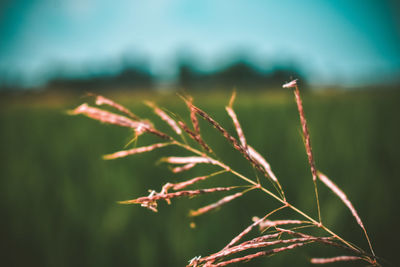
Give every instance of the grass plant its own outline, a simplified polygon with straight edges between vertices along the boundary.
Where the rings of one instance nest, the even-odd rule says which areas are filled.
[[[207,175],[189,178],[180,182],[169,182],[160,187],[159,191],[149,190],[149,195],[118,202],[122,204],[138,204],[154,212],[158,211],[160,200],[170,204],[173,199],[195,197],[202,195],[226,193],[220,200],[188,212],[191,217],[204,216],[208,213],[255,191],[260,191],[279,203],[279,208],[268,211],[260,218],[255,216],[252,223],[239,233],[219,251],[203,257],[197,256],[188,261],[188,266],[224,266],[235,263],[244,262],[261,257],[270,256],[312,244],[318,244],[338,248],[347,254],[326,258],[310,258],[312,264],[322,264],[347,261],[364,261],[367,265],[380,266],[363,222],[346,194],[324,174],[317,169],[312,151],[311,140],[299,89],[295,80],[282,86],[293,91],[300,118],[301,129],[314,187],[316,208],[318,217],[314,218],[299,208],[287,198],[285,190],[266,159],[249,144],[233,107],[236,96],[234,92],[225,110],[231,119],[236,131],[237,138],[206,112],[194,105],[193,99],[187,96],[180,96],[188,108],[190,123],[186,122],[181,116],[160,108],[154,102],[145,102],[170,128],[170,132],[159,131],[153,122],[139,117],[124,107],[102,96],[96,96],[96,105],[105,105],[117,111],[116,113],[84,103],[69,113],[73,115],[82,114],[99,121],[132,129],[135,135],[132,141],[136,144],[140,136],[146,134],[154,136],[158,140],[151,144],[132,148],[105,155],[104,159],[110,160],[151,151],[169,146],[176,146],[182,149],[182,155],[169,155],[160,159],[160,163],[167,163],[173,173],[181,173],[202,165],[212,166],[215,170]],[[325,223],[322,217],[318,191],[318,184],[327,186],[348,208],[364,234],[369,246],[367,251],[347,240],[331,230]],[[202,134],[202,127],[199,119],[203,120],[220,133],[232,148],[232,153],[238,152],[254,169],[254,176],[246,175],[227,163],[213,148]],[[227,173],[236,178],[232,180],[232,185],[206,188],[200,187],[203,181],[209,179],[217,179],[217,175]],[[291,217],[280,219],[273,219],[284,210],[290,210]],[[255,237],[250,237],[249,232],[259,231]]]

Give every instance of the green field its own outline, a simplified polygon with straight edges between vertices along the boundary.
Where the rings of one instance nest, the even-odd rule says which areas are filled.
[[[115,126],[104,125],[81,116],[67,116],[65,112],[90,99],[71,94],[52,93],[27,96],[4,96],[1,101],[0,116],[0,215],[0,266],[183,266],[194,256],[207,255],[221,248],[251,222],[251,216],[261,216],[278,205],[276,201],[263,194],[255,192],[226,205],[223,209],[197,218],[195,230],[188,226],[194,220],[187,216],[189,210],[210,203],[224,194],[172,201],[172,206],[161,204],[157,214],[138,206],[122,206],[115,202],[146,195],[148,189],[158,189],[168,181],[177,181],[205,174],[207,170],[200,167],[179,175],[172,175],[165,164],[156,164],[158,159],[171,153],[180,156],[181,150],[169,148],[113,161],[103,161],[101,155],[122,149],[133,135],[129,130]],[[358,211],[366,226],[377,254],[395,264],[398,252],[398,224],[400,173],[400,129],[399,116],[400,93],[391,91],[331,93],[306,94],[304,101],[317,167],[338,184],[347,194]],[[290,93],[246,93],[239,90],[235,108],[249,143],[265,156],[294,204],[316,217],[312,181],[301,136],[296,106]],[[322,216],[327,225],[347,239],[367,249],[367,243],[348,209],[320,184]],[[128,93],[108,93],[109,97],[120,101],[140,116],[152,119],[161,130],[169,130],[144,104],[142,100],[152,100],[187,119],[187,111],[181,100],[172,94]],[[286,266],[292,264],[309,266],[309,257],[335,255],[331,248],[311,247],[249,262],[246,266]],[[234,135],[234,129],[224,109],[229,99],[229,93],[195,94],[195,103],[214,117]],[[201,122],[205,138],[215,149],[218,155],[236,168],[252,176],[254,172],[224,141],[222,137],[205,123]],[[231,183],[240,184],[236,177],[220,176],[210,182],[214,185]],[[154,139],[144,136],[138,139],[137,145],[147,144]],[[352,263],[345,266],[363,266]]]

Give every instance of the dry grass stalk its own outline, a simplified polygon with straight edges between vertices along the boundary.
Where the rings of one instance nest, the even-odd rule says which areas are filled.
[[[188,107],[190,112],[190,118],[193,126],[194,132],[191,131],[187,126],[187,125],[182,122],[178,122],[184,129],[184,131],[188,133],[192,139],[193,139],[201,145],[207,152],[212,153],[211,149],[206,143],[201,136],[199,122],[197,118],[197,114],[193,104],[193,100],[190,96],[187,100],[187,98],[182,97],[183,101],[184,100]]]
[[[256,151],[253,147],[249,146],[248,147],[248,151],[250,156],[263,167],[264,171],[268,174],[268,177],[272,179],[274,182],[279,184],[278,180],[272,170],[269,164],[263,156]]]
[[[135,120],[140,120],[140,118],[129,110],[123,106],[103,96],[99,95],[97,95],[95,101],[96,105],[108,105],[114,108],[123,113],[124,113],[130,117]]]
[[[348,208],[351,212],[353,216],[356,220],[359,225],[362,229],[365,235],[369,245],[372,254],[375,256],[375,254],[370,240],[365,227],[361,219],[353,205],[350,201],[345,193],[334,183],[330,180],[327,176],[320,172],[318,172],[318,178],[329,188],[337,195]]]
[[[182,133],[182,131],[179,127],[174,119],[173,119],[161,109],[156,105],[153,102],[147,101],[146,100],[145,104],[153,109],[155,113],[156,114],[164,121],[179,135],[183,134]]]
[[[243,131],[236,114],[233,108],[233,104],[236,97],[236,91],[234,91],[229,102],[229,106],[226,107],[226,111],[231,118],[235,127],[238,136],[240,141],[241,145],[240,151],[244,154],[246,158],[249,158],[253,165],[263,173],[266,177],[271,179],[278,187],[278,190],[282,197],[285,198],[283,190],[274,173],[273,173],[269,164],[255,149],[248,145]]]
[[[336,247],[347,250],[348,251],[354,253],[361,254],[365,254],[364,252],[356,248],[349,247],[344,244],[339,243],[334,241],[335,237],[334,236],[322,237],[318,237],[302,233],[301,232],[292,230],[286,229],[279,227],[275,227],[275,230],[282,234],[285,233],[295,237],[304,238],[313,238],[318,242],[323,243],[327,245]]]
[[[172,172],[174,173],[178,173],[189,170],[196,166],[196,164],[194,163],[187,163],[189,164],[185,164],[185,165],[172,168],[171,169]]]
[[[173,144],[171,143],[158,143],[148,146],[135,148],[127,150],[120,151],[110,154],[104,155],[103,158],[109,160],[111,159],[115,159],[128,156],[129,155],[137,154],[147,152],[152,151],[158,148],[164,147]]]
[[[299,90],[297,84],[297,79],[283,85],[284,88],[294,88],[295,101],[296,101],[301,123],[303,136],[305,144],[306,152],[308,159],[312,175],[314,186],[316,200],[317,204],[317,208],[319,221],[321,224],[321,215],[319,201],[317,185],[317,170],[315,165],[315,161],[313,156],[310,136],[305,116],[301,98]]]
[[[162,158],[161,161],[166,162],[172,164],[185,164],[182,166],[180,166],[172,169],[172,172],[176,173],[184,171],[189,169],[192,168],[198,164],[208,164],[220,166],[222,168],[226,171],[230,171],[229,167],[218,161],[209,157],[204,156],[198,157],[200,156],[184,157],[172,157],[174,156],[170,157]]]
[[[186,164],[190,163],[197,164],[201,163],[208,164],[218,165],[219,163],[215,160],[211,158],[207,157],[192,156],[188,157],[176,157],[172,156],[170,157],[166,157],[162,159],[162,161],[173,164]]]
[[[140,197],[136,199],[121,201],[117,202],[120,204],[140,204],[144,207],[150,208],[153,211],[157,212],[157,200],[165,200],[169,205],[170,199],[174,198],[187,197],[194,197],[203,194],[219,192],[229,191],[237,187],[217,187],[215,188],[202,189],[181,191],[170,193],[163,193],[165,192],[158,193],[153,190],[148,197]]]
[[[257,219],[228,243],[222,250],[205,257],[195,257],[190,262],[189,266],[222,266],[250,260],[258,257],[276,254],[283,251],[290,250],[311,243],[318,243],[346,250],[357,256],[344,256],[348,258],[357,257],[375,266],[380,266],[375,256],[365,228],[359,216],[345,194],[331,181],[323,174],[317,172],[312,153],[311,143],[303,108],[296,80],[282,86],[286,88],[294,88],[295,97],[300,117],[308,159],[313,177],[319,220],[316,220],[286,200],[283,189],[267,161],[253,148],[248,144],[236,114],[233,108],[233,104],[236,94],[232,95],[229,105],[226,109],[235,126],[239,141],[234,137],[207,113],[195,106],[191,100],[184,99],[189,108],[192,123],[194,130],[190,129],[184,122],[174,120],[152,102],[146,102],[161,119],[165,121],[183,141],[177,139],[155,129],[152,123],[141,119],[122,106],[104,97],[97,97],[97,104],[105,104],[111,106],[132,118],[82,104],[69,114],[82,114],[99,121],[133,129],[137,135],[149,133],[170,141],[165,143],[155,143],[151,145],[117,152],[104,157],[110,159],[146,152],[168,145],[175,145],[192,154],[184,157],[173,155],[160,159],[174,166],[171,170],[176,173],[187,170],[199,164],[209,164],[220,170],[207,176],[190,178],[178,183],[168,183],[163,186],[161,192],[151,191],[149,195],[130,200],[119,202],[123,204],[138,204],[157,213],[158,200],[169,202],[172,198],[191,197],[214,192],[227,192],[239,186],[209,188],[205,189],[181,190],[220,173],[226,172],[246,183],[247,190],[223,197],[218,201],[192,212],[191,216],[196,216],[218,208],[252,190],[259,190],[279,202],[282,206],[270,212],[261,219]],[[316,183],[317,175],[321,181],[329,187],[344,203],[350,210],[364,232],[369,244],[372,254],[371,255],[339,236],[322,223]],[[201,137],[197,114],[209,123],[232,145],[234,149],[240,152],[249,163],[271,181],[278,193],[274,193],[262,185],[258,179],[250,179],[219,160],[212,150]],[[305,218],[305,220],[294,220],[289,217],[281,220],[266,220],[270,215],[286,207]],[[313,236],[302,233],[303,227],[317,227],[330,236]],[[260,236],[240,242],[255,226],[261,226]],[[202,151],[185,142],[183,130],[202,147]],[[315,262],[338,262],[344,258],[340,257],[326,259],[314,259]],[[236,253],[245,252],[249,250],[259,250],[254,253],[238,257]],[[290,230],[279,227],[290,224],[301,225]],[[275,246],[268,251],[261,251],[266,247]],[[176,192],[167,192],[171,190]]]
[[[242,152],[243,154],[244,149],[243,149],[235,138],[229,134],[227,130],[224,129],[221,125],[205,112],[192,104],[193,103],[189,103],[191,106],[191,110],[193,110],[204,119],[208,122],[216,129],[232,144],[235,149]]]
[[[246,228],[238,235],[227,244],[224,248],[225,249],[230,247],[238,242],[246,235],[255,227],[261,223],[270,216],[276,212],[282,209],[287,207],[286,205],[281,207],[280,207],[272,211],[267,214],[262,218],[253,217],[253,220],[254,222]],[[255,221],[254,218],[257,218]],[[268,237],[271,238],[271,236]]]
[[[236,114],[232,108],[230,107],[226,107],[227,112],[228,114],[231,118],[233,122],[237,132],[240,142],[244,149],[247,149],[247,142],[244,135],[243,131],[237,118]]]
[[[156,114],[172,128],[176,134],[181,135],[182,133],[182,131],[176,123],[177,122],[173,119],[166,113],[155,104],[154,103],[149,101],[145,101],[145,104],[153,109],[155,114]]]
[[[221,171],[216,172],[209,174],[211,175],[202,176],[193,178],[179,183],[174,184],[170,184],[169,188],[171,188],[174,190],[180,190],[196,183],[200,181],[202,181],[217,175],[223,173],[227,171],[223,170]]]
[[[243,242],[243,244],[257,243],[262,242],[269,240],[279,239],[281,237],[282,233],[278,232],[276,233],[270,234],[266,234],[252,239],[247,241]],[[226,246],[224,249],[228,247],[230,247],[231,246]]]
[[[189,105],[190,111],[190,117],[192,122],[193,128],[195,133],[200,136],[200,128],[199,123],[197,118],[196,113],[194,109],[192,104]]]
[[[192,107],[191,108],[204,119],[208,122],[224,136],[232,145],[235,149],[242,153],[242,154],[253,166],[267,177],[269,177],[267,172],[265,170],[260,164],[260,163],[255,160],[250,156],[248,152],[233,136],[229,134],[227,130],[225,129],[217,122],[210,116],[205,112],[192,104],[191,103]]]
[[[363,258],[355,256],[336,256],[338,257],[326,258],[312,258],[310,261],[311,263],[316,264],[323,264],[339,262],[348,261],[364,260]]]
[[[330,180],[327,176],[320,172],[318,172],[318,178],[330,189],[337,195],[348,208],[351,212],[353,216],[356,220],[360,227],[364,229],[364,226],[362,221],[357,212],[345,193],[334,183]]]
[[[90,106],[88,104],[84,103],[73,110],[69,113],[73,115],[81,114],[85,115],[90,118],[100,121],[104,123],[112,124],[124,127],[133,128],[138,133],[142,133],[152,126],[146,123],[142,122],[134,121],[124,116],[120,115]]]
[[[233,109],[233,104],[236,97],[236,91],[234,91],[229,102],[229,106],[226,107],[226,110],[228,114],[231,118],[233,122],[240,141],[244,149],[247,149],[247,142],[244,134],[236,114]]]
[[[256,257],[247,256],[236,258],[218,264],[222,264],[223,265],[214,264],[215,261],[231,255],[251,249],[268,247],[273,245],[280,244],[295,243],[288,246],[286,246],[275,248],[269,250],[256,253],[257,257],[265,256],[269,255],[273,255],[283,251],[290,250],[304,245],[314,241],[311,239],[307,239],[303,238],[303,239],[298,238],[298,239],[283,240],[279,240],[268,242],[263,242],[255,243],[240,245],[227,249],[216,254],[210,255],[210,256],[199,259],[198,263],[204,263],[204,266],[223,266],[241,261],[249,260]],[[249,255],[255,255],[254,253]]]
[[[188,126],[184,123],[182,121],[178,121],[179,124],[186,133],[194,140],[204,148],[207,152],[212,153],[212,149],[207,145],[201,137],[201,136],[190,130]]]
[[[68,113],[72,115],[76,115],[81,114],[85,115],[90,118],[97,120],[104,123],[111,124],[134,129],[136,135],[140,135],[146,132],[153,134],[164,139],[171,139],[169,136],[153,128],[153,126],[147,122],[143,121],[134,121],[124,116],[90,106],[88,104],[84,103]]]
[[[261,232],[268,228],[269,228],[282,225],[297,224],[301,224],[310,223],[306,221],[296,220],[277,220],[273,221],[269,220],[263,220],[263,221],[259,223],[259,228]],[[256,217],[252,219],[259,219]]]
[[[173,190],[179,190],[185,188],[190,185],[192,185],[200,181],[202,181],[210,177],[211,176],[199,176],[201,177],[196,177],[186,181],[179,183],[175,184],[172,186]]]
[[[202,215],[208,212],[218,208],[227,203],[237,198],[242,196],[245,193],[241,192],[239,192],[232,195],[226,196],[214,203],[208,205],[204,207],[200,208],[196,210],[192,210],[189,212],[189,216],[194,217]]]
[[[294,249],[305,245],[308,243],[298,243],[283,247],[277,248],[266,251],[263,251],[241,257],[236,258],[226,261],[221,262],[216,264],[212,264],[208,265],[206,264],[203,266],[213,266],[217,267],[224,266],[235,263],[246,261],[248,261],[252,259],[260,257],[273,255],[284,251]]]
[[[306,119],[305,116],[301,98],[300,96],[301,95],[296,84],[294,92],[297,105],[301,123],[302,129],[303,134],[305,143],[306,151],[311,170],[313,180],[316,181],[317,177],[317,171],[312,151],[311,141],[309,132]]]
[[[216,264],[208,264],[210,265],[205,264],[204,266],[209,266],[220,267],[232,264],[234,263],[245,262],[249,261],[253,259],[269,255],[266,251],[263,251],[259,252],[236,258],[218,263]]]

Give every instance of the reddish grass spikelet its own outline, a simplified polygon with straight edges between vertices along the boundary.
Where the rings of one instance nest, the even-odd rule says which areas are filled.
[[[292,238],[294,239],[278,240],[271,241],[265,242],[248,242],[237,245],[223,250],[219,252],[206,257],[200,259],[200,262],[212,262],[219,259],[241,252],[251,249],[263,248],[266,247],[281,244],[295,243],[288,246],[275,248],[267,251],[266,255],[270,255],[286,250],[292,249],[305,244],[315,241],[315,238]]]
[[[196,177],[186,181],[174,184],[173,183],[172,189],[175,190],[180,190],[187,187],[187,186],[192,185],[200,181],[206,180],[207,179],[217,174],[218,173],[215,173],[210,175],[204,176]],[[220,173],[222,172],[217,172]]]
[[[141,197],[136,199],[123,201],[122,201],[118,203],[125,204],[134,204],[146,202],[154,200],[164,199],[168,199],[180,197],[192,197],[203,194],[218,192],[229,191],[235,188],[236,187],[230,186],[232,187],[217,187],[204,189],[188,190],[171,193],[163,194],[155,194],[152,196],[145,197]]]
[[[260,231],[262,231],[268,228],[282,225],[297,224],[302,224],[307,223],[307,222],[299,220],[277,220],[273,221],[269,220],[265,220],[260,223],[259,224]],[[252,218],[255,219],[257,218]]]
[[[140,135],[146,132],[151,133],[155,135],[164,139],[172,139],[169,136],[153,128],[151,124],[145,121],[135,121],[124,116],[120,115],[114,113],[90,106],[86,103],[79,106],[73,110],[68,113],[74,115],[82,114],[88,117],[99,121],[104,123],[111,124],[134,129],[136,135]]]
[[[224,249],[228,248],[232,246],[238,242],[247,234],[255,227],[260,223],[261,223],[264,218],[260,219],[258,217],[258,220],[254,222],[245,229],[238,235],[233,239],[224,247]]]
[[[149,196],[144,197],[140,197],[136,199],[121,201],[117,202],[120,204],[140,204],[145,207],[152,207],[151,209],[156,212],[157,210],[157,200],[165,200],[168,204],[170,199],[174,198],[187,197],[194,197],[198,195],[210,193],[219,192],[230,191],[236,187],[216,187],[214,188],[191,190],[180,191],[171,193],[166,193],[162,192],[157,194],[153,189]]]
[[[187,266],[191,266],[195,267],[197,266],[197,262],[201,259],[201,256],[197,256],[193,257],[190,261],[189,259],[189,265]]]
[[[230,98],[228,106],[232,108],[235,100],[236,98],[237,93],[236,95],[236,89],[234,89],[232,93],[231,98]]]
[[[198,182],[203,181],[209,178],[224,172],[226,171],[219,171],[214,173],[213,173],[209,175],[201,176],[193,178],[189,180],[174,184],[171,184],[170,188],[171,188],[174,190],[180,190],[194,184]]]
[[[305,116],[301,98],[300,95],[297,85],[295,85],[295,91],[294,89],[295,98],[297,105],[300,118],[305,145],[307,155],[310,166],[313,179],[313,181],[316,181],[317,177],[317,170],[316,168],[312,150],[311,141],[306,119]]]
[[[221,267],[224,266],[229,265],[234,263],[245,262],[249,261],[255,258],[257,258],[268,255],[269,254],[265,251],[260,251],[262,252],[259,252],[236,258],[218,263],[214,264],[207,265],[203,265],[205,266]]]
[[[103,123],[112,124],[124,127],[133,128],[138,134],[142,133],[146,131],[146,129],[150,127],[150,125],[144,122],[140,122],[134,121],[124,116],[90,106],[86,103],[79,106],[70,112],[70,114],[75,115],[81,114],[85,115],[90,118],[103,122]]]
[[[256,243],[263,242],[268,240],[279,239],[282,234],[283,233],[278,232],[273,234],[268,234],[257,237],[245,242],[243,242],[243,244]]]
[[[121,158],[121,157],[125,157],[129,155],[137,154],[147,152],[152,151],[158,148],[164,147],[172,144],[170,143],[157,143],[149,146],[134,148],[132,149],[119,151],[111,154],[104,155],[103,158],[107,160]]]
[[[218,208],[227,203],[237,198],[242,196],[245,193],[243,192],[239,192],[232,195],[226,196],[214,203],[208,205],[204,207],[200,208],[196,210],[192,210],[189,212],[189,216],[194,217],[202,215],[208,212]]]
[[[112,100],[100,95],[97,95],[95,101],[96,105],[107,105],[112,107],[123,113],[124,113],[130,117],[135,120],[140,120],[140,119],[137,115],[133,114],[130,110],[123,106],[113,101]]]
[[[235,99],[236,95],[236,92],[234,91],[229,102],[229,106],[226,107],[226,110],[228,114],[231,118],[233,122],[238,136],[242,146],[243,146],[244,149],[247,149],[247,144],[246,139],[240,124],[236,114],[234,110],[233,109],[233,103]]]
[[[189,164],[185,164],[185,165],[172,168],[171,171],[174,173],[178,173],[189,170],[196,166],[196,164],[194,163],[187,163]]]
[[[263,156],[256,151],[253,147],[249,146],[248,147],[248,151],[250,156],[263,167],[264,171],[267,173],[269,178],[271,178],[276,184],[278,181],[278,180],[275,175],[271,169],[270,165]]]
[[[200,136],[200,128],[198,120],[196,114],[195,109],[194,111],[193,105],[190,105],[190,117],[192,122],[193,128],[195,133]]]
[[[364,260],[363,258],[355,256],[336,256],[338,257],[324,258],[313,258],[309,261],[313,264],[325,264],[337,262],[349,261]]]
[[[262,166],[251,157],[249,155],[248,151],[241,145],[239,143],[233,136],[229,134],[227,130],[222,127],[221,125],[205,112],[197,107],[193,105],[192,106],[193,108],[196,112],[198,114],[204,119],[208,122],[216,129],[230,142],[233,147],[237,150],[258,170],[265,175],[268,176],[268,175],[265,171]]]
[[[218,171],[205,176],[196,177],[179,183],[168,183],[163,186],[162,189],[161,193],[165,194],[166,192],[167,194],[169,189],[173,189],[175,191],[183,189],[200,181],[202,181],[209,178],[225,172],[227,172],[224,170],[222,171]]]
[[[316,243],[317,242],[334,247],[335,247],[346,250],[353,253],[361,254],[365,253],[363,251],[354,247],[351,247],[334,241],[337,236],[319,237],[314,236],[286,229],[281,228],[279,227],[275,227],[275,231],[276,230],[281,233],[285,233],[291,235],[295,237],[305,238],[309,238],[314,239]]]
[[[200,126],[197,117],[197,113],[194,105],[193,104],[193,100],[190,96],[189,100],[183,97],[181,98],[184,100],[188,107],[190,112],[190,118],[193,126],[194,132],[191,131],[184,123],[182,126],[180,121],[181,128],[183,125],[185,131],[195,140],[207,151],[211,153],[213,153],[211,149],[206,143],[201,136],[200,130]]]
[[[278,189],[283,198],[285,198],[283,190],[274,173],[273,173],[269,164],[256,150],[248,145],[243,131],[236,114],[233,109],[233,105],[236,95],[236,91],[234,91],[229,102],[229,106],[226,107],[226,111],[231,118],[235,127],[238,136],[241,144],[239,150],[245,157],[247,159],[253,164],[253,166],[263,173],[266,177],[271,179],[278,186],[277,190]]]
[[[208,122],[216,129],[232,144],[234,148],[242,152],[243,153],[244,152],[243,148],[239,145],[238,141],[225,130],[221,125],[205,112],[192,104],[191,105],[192,109],[199,115]]]
[[[240,241],[243,237],[247,234],[255,227],[260,223],[265,220],[270,216],[276,212],[282,209],[287,207],[286,205],[284,206],[282,206],[272,211],[267,214],[262,218],[261,219],[257,218],[258,217],[253,217],[253,220],[254,222],[245,229],[227,244],[224,249],[228,248]],[[254,218],[256,218],[258,219],[254,220]]]
[[[199,144],[207,151],[210,153],[214,152],[212,150],[205,142],[201,137],[201,136],[190,130],[188,126],[183,122],[182,121],[178,121],[178,123],[187,134],[194,140]]]
[[[219,165],[219,162],[211,158],[207,157],[190,156],[188,157],[178,157],[172,156],[170,157],[166,157],[161,159],[162,161],[173,164],[197,164],[201,163],[206,164]]]
[[[156,114],[164,121],[179,135],[183,134],[182,133],[182,131],[179,127],[174,119],[173,119],[161,109],[156,105],[153,102],[147,101],[146,100],[145,104],[153,109],[155,113]]]
[[[313,155],[310,136],[305,116],[301,98],[299,90],[297,84],[297,80],[294,80],[288,84],[283,85],[286,88],[294,88],[294,93],[300,119],[301,123],[303,136],[307,155],[312,175],[314,186],[315,195],[318,213],[318,219],[321,224],[321,215],[319,201],[317,182],[316,183],[317,177],[317,170],[315,165],[315,161]]]
[[[294,249],[298,247],[300,247],[307,244],[308,243],[298,243],[287,246],[273,249],[267,251],[263,251],[241,257],[236,258],[226,261],[225,261],[215,264],[208,265],[206,264],[203,266],[207,266],[220,267],[235,263],[241,262],[248,261],[252,259],[260,257],[273,255],[284,251]]]
[[[334,183],[325,175],[322,173],[318,171],[318,178],[330,189],[337,195],[348,208],[351,212],[353,216],[356,220],[359,225],[362,229],[365,229],[364,225],[356,210],[353,205],[350,201],[345,193]]]

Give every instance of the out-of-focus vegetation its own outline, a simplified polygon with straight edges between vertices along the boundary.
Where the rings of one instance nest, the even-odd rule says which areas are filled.
[[[170,68],[170,77],[162,77],[163,75],[152,72],[145,60],[123,58],[122,62],[117,64],[100,64],[96,67],[88,66],[79,68],[67,65],[55,67],[44,76],[46,81],[38,87],[44,90],[96,91],[134,90],[135,91],[156,89],[162,87],[167,83],[168,87],[179,88],[191,91],[230,90],[234,87],[244,88],[248,91],[257,90],[277,90],[285,80],[294,77],[300,79],[303,90],[307,88],[307,77],[296,64],[271,60],[266,66],[260,66],[250,59],[250,55],[234,57],[224,64],[214,64],[212,68],[205,68],[192,57],[186,56],[177,59],[177,63]],[[0,92],[22,91],[27,88],[20,87],[23,82],[22,77],[9,75],[0,72]]]
[[[171,148],[111,161],[102,160],[101,155],[119,150],[133,137],[129,130],[103,125],[83,117],[69,117],[65,111],[91,99],[77,94],[49,92],[27,96],[2,96],[0,111],[0,215],[0,247],[2,256],[0,262],[1,266],[184,266],[190,258],[218,250],[252,221],[250,217],[264,215],[265,211],[277,207],[278,203],[262,194],[249,194],[240,201],[232,202],[219,211],[193,220],[187,216],[189,209],[199,207],[221,197],[220,195],[173,201],[172,206],[162,205],[158,214],[137,206],[120,206],[115,202],[145,195],[148,189],[160,190],[159,185],[171,181],[178,181],[181,176],[169,173],[165,165],[154,163]],[[344,190],[357,209],[367,228],[377,254],[393,262],[398,252],[398,208],[400,130],[397,115],[400,93],[391,91],[343,92],[305,94],[304,101],[317,166]],[[297,111],[290,91],[267,93],[242,91],[239,87],[235,108],[249,143],[267,158],[293,203],[311,214],[315,207],[312,182],[300,133]],[[322,216],[327,225],[348,239],[367,248],[363,235],[346,207],[330,191],[320,186]],[[184,104],[173,94],[158,94],[146,92],[116,92],[106,95],[124,104],[141,116],[158,120],[151,110],[142,104],[142,100],[151,100],[178,114],[187,114]],[[309,256],[334,256],[334,251],[312,247],[250,262],[245,266],[257,266],[268,263],[273,266],[308,265]],[[234,129],[224,109],[229,99],[229,92],[194,93],[195,103],[208,112],[234,133]],[[203,122],[200,127],[206,130],[205,138],[216,147],[217,154],[239,169],[251,170],[243,161],[238,159],[220,135]],[[183,174],[185,178],[205,174],[196,168]],[[160,120],[159,128],[168,132],[168,127]],[[148,137],[139,137],[138,145],[146,141]],[[224,176],[215,179],[227,180],[236,178]],[[190,222],[195,222],[196,228],[189,228]]]

